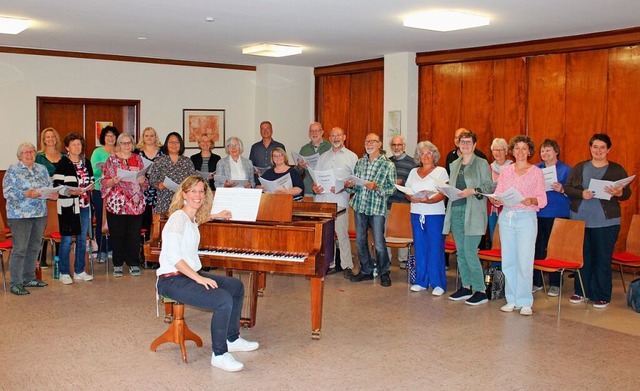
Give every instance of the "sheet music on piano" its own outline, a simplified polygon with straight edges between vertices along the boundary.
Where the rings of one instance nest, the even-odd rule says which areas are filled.
[[[257,218],[262,193],[262,189],[236,188],[228,188],[222,187],[216,189],[212,207],[211,214],[219,213],[224,210],[229,210],[232,216],[230,220],[237,221],[246,221],[255,222]]]

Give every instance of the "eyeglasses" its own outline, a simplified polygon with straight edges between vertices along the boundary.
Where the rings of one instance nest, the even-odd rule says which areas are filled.
[[[121,142],[120,145],[132,145],[132,142],[128,141],[129,142]]]
[[[168,141],[167,144],[171,144],[175,145],[178,144],[179,146],[180,142],[179,141],[171,140],[173,141]]]
[[[460,140],[459,143],[461,145],[471,145],[473,144],[473,140]]]
[[[399,144],[395,143],[397,144],[391,144],[391,147],[402,147],[405,145],[403,144]]]
[[[380,143],[380,140],[365,140],[365,145],[368,145],[376,143]]]
[[[285,156],[282,154],[273,154],[272,157],[275,158],[281,158]]]
[[[433,153],[429,151],[430,152],[423,152],[419,153],[419,156],[426,156],[428,157],[433,156]]]
[[[492,152],[506,152],[506,149],[492,149]]]
[[[23,154],[36,154],[36,151],[34,150],[26,150],[21,153]]]

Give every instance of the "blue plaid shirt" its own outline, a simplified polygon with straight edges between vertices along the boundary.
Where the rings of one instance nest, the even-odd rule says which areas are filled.
[[[376,215],[386,215],[387,203],[387,198],[396,191],[395,185],[397,179],[395,165],[383,155],[381,155],[370,162],[367,153],[358,160],[354,169],[354,175],[368,182],[375,182],[379,187],[375,190],[370,190],[363,186],[355,186],[351,188],[346,188],[347,192],[355,194],[349,203],[355,212],[371,216]]]

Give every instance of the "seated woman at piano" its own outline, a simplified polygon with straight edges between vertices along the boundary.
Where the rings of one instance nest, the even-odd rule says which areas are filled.
[[[222,178],[215,181],[216,188],[223,187],[240,187],[251,188],[255,187],[254,171],[253,166],[251,161],[241,155],[244,151],[242,139],[233,136],[228,138],[225,143],[225,150],[228,156],[223,158],[218,162],[216,170],[216,178]]]
[[[243,365],[232,356],[231,352],[244,352],[256,350],[259,346],[258,342],[247,341],[239,336],[240,319],[244,294],[244,284],[238,279],[221,275],[208,274],[200,272],[202,266],[198,253],[198,247],[200,240],[198,225],[208,221],[213,218],[228,219],[232,214],[227,210],[211,216],[212,193],[204,179],[198,176],[189,176],[181,183],[172,200],[169,210],[169,217],[162,232],[162,247],[159,259],[157,289],[159,294],[185,304],[208,310],[213,311],[211,322],[212,356],[211,365],[226,371],[235,372],[243,369]]]
[[[289,166],[287,155],[284,149],[278,147],[273,149],[271,154],[272,168],[267,171],[260,177],[269,181],[275,181],[288,175],[291,180],[292,187],[289,188],[280,186],[273,192],[277,194],[292,194],[294,201],[302,201],[304,192],[304,184],[302,179],[296,170]],[[266,186],[255,186],[258,188],[266,188]]]

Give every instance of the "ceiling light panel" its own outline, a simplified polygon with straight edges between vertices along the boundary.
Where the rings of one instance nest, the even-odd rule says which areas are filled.
[[[490,24],[489,18],[484,16],[447,10],[436,10],[413,15],[407,18],[403,22],[404,26],[407,27],[431,30],[444,32],[485,26]]]
[[[276,44],[270,44],[264,43],[256,45],[244,47],[242,50],[243,55],[244,54],[261,56],[274,57],[282,57],[300,54],[302,53],[302,48],[297,46],[284,45]]]

